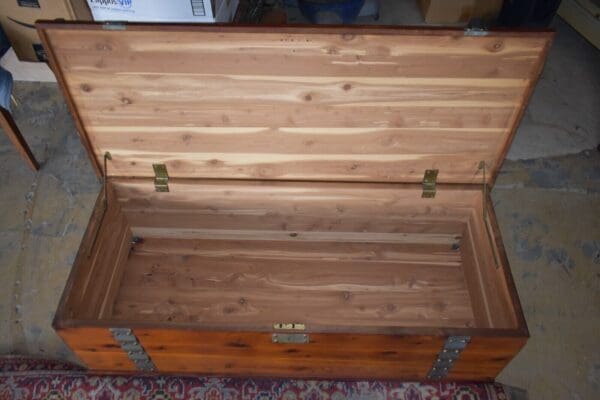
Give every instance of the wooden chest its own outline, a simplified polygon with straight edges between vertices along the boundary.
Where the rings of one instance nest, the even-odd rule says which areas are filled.
[[[492,380],[527,341],[528,333],[488,194],[540,73],[552,35],[547,32],[522,33],[368,27],[258,27],[39,23],[38,28],[93,165],[105,181],[55,318],[55,329],[88,367],[94,370],[316,378]]]

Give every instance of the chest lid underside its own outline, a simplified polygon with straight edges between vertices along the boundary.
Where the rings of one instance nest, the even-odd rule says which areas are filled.
[[[482,183],[481,160],[487,164],[487,181],[491,185],[503,160],[544,61],[552,34],[547,32],[468,34],[460,30],[354,27],[246,27],[203,25],[128,25],[117,31],[98,24],[41,23],[37,25],[50,55],[52,65],[64,90],[97,173],[102,174],[102,158],[108,150],[112,156],[107,175],[123,177],[154,177],[153,163],[165,164],[171,178],[215,178],[381,182],[422,182],[425,169],[439,169],[438,183]]]

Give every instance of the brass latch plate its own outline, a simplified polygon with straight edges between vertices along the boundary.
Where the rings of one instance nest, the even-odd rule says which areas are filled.
[[[434,198],[436,193],[436,182],[439,170],[437,169],[429,169],[425,171],[425,172],[422,184],[423,187],[422,198]]]
[[[304,344],[309,343],[309,334],[291,333],[273,333],[272,336],[272,342],[280,344]]]
[[[153,164],[154,174],[155,172],[155,177],[154,182],[156,192],[169,192],[168,182],[169,178],[166,166],[165,164]]]

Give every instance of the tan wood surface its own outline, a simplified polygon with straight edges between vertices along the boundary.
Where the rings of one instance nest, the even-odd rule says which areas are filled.
[[[446,187],[433,199],[422,199],[419,185],[337,183],[188,180],[171,180],[169,193],[157,193],[149,179],[111,179],[116,201],[138,243],[131,246],[118,287],[108,298],[113,302],[109,312],[102,315],[106,319],[224,328],[270,330],[274,322],[304,322],[316,330],[384,330],[405,327],[471,328],[484,327],[517,328],[509,294],[495,289],[503,277],[490,275],[490,282],[477,278],[480,268],[494,268],[480,261],[481,255],[468,253],[475,244],[487,240],[486,236],[465,238],[469,222],[480,213],[481,192],[475,188]],[[492,305],[486,303],[493,294]],[[498,307],[509,303],[505,310]]]
[[[512,337],[488,337],[474,336],[460,356],[450,372],[446,379],[450,381],[459,380],[484,381],[492,381],[506,366],[521,349],[525,344],[527,340],[527,334],[521,334],[520,336]]]
[[[310,334],[310,344],[272,344],[270,333],[184,330],[149,328],[138,328],[133,331],[161,373],[197,373],[221,375],[239,375],[263,377],[385,379],[424,380],[436,356],[443,344],[444,336],[411,335],[407,336],[332,334]],[[451,381],[478,380],[492,380],[512,358],[525,343],[526,337],[492,337],[474,336],[447,379]],[[127,373],[136,371],[135,367],[106,328],[95,327],[59,328],[59,334],[87,367],[94,370]]]
[[[522,324],[518,302],[505,279],[505,259],[497,269],[492,258],[490,241],[482,224],[482,193],[474,187],[442,187],[435,199],[422,199],[419,185],[348,183],[189,180],[172,179],[169,193],[156,192],[151,180],[111,178],[109,184],[109,210],[100,222],[102,202],[98,205],[91,232],[98,232],[97,244],[78,257],[66,299],[59,312],[63,319],[75,319],[200,326],[212,329],[239,329],[269,331],[276,322],[303,322],[315,331],[381,332],[412,327],[427,328],[491,328],[518,329]],[[83,240],[90,247],[91,236]]]
[[[355,326],[434,326],[463,327],[474,326],[468,295],[464,282],[463,272],[459,265],[436,265],[370,261],[336,260],[294,260],[286,250],[280,250],[280,256],[274,259],[250,258],[239,256],[190,256],[185,249],[180,249],[179,255],[161,256],[155,252],[131,256],[115,307],[115,319],[206,323],[210,324],[270,328],[276,322],[301,322],[308,325],[333,326],[350,330]],[[261,243],[253,244],[260,249]]]
[[[104,191],[100,194],[89,223],[60,303],[55,324],[61,320],[70,318],[89,319],[98,318],[110,314],[116,291],[119,287],[126,260],[129,253],[131,238],[131,231],[124,215],[121,211],[113,192],[112,187],[107,190],[108,198],[108,203],[104,203]]]
[[[461,235],[478,192],[452,189],[427,202],[421,198],[421,188],[384,184],[172,180],[169,193],[157,193],[149,180],[111,179],[119,204],[128,221],[134,236],[141,238],[131,251],[114,306],[113,319],[178,323],[193,323],[205,326],[231,326],[240,329],[270,330],[275,322],[303,322],[313,329],[326,327],[352,330],[358,327],[384,328],[404,326],[429,326],[464,327],[475,326],[465,281],[460,249]]]
[[[287,29],[130,26],[126,31],[104,31],[93,25],[72,25],[48,24],[40,26],[57,69],[98,162],[107,149],[113,154],[111,176],[153,176],[152,163],[166,163],[170,176],[181,177],[421,182],[425,169],[439,168],[439,182],[480,182],[477,164],[483,159],[490,167],[491,180],[516,127],[529,92],[538,75],[551,34],[491,34],[485,37],[466,37],[461,32],[391,28]]]
[[[448,334],[474,336],[449,378],[457,380],[492,380],[524,344],[528,334],[491,204],[484,217],[480,161],[486,161],[488,184],[493,182],[542,67],[552,34],[495,32],[485,37],[466,37],[461,31],[363,27],[317,28],[129,25],[125,31],[107,31],[91,24],[41,24],[41,34],[90,156],[100,165],[105,151],[111,151],[108,207],[105,213],[100,196],[54,322],[61,335],[87,365],[96,370],[133,371],[133,367],[106,328],[120,325],[133,328],[161,372],[338,378],[424,379]],[[273,323],[305,323],[311,342],[304,345],[272,344]],[[423,171],[430,168],[440,169],[436,198],[421,199]],[[154,191],[152,163],[166,163],[170,177],[168,194]]]
[[[100,370],[118,372],[131,372],[136,371],[136,367],[113,337],[108,328],[90,327],[83,326],[75,328],[61,328],[57,330],[62,339],[73,349],[78,358],[89,368],[96,370]]]

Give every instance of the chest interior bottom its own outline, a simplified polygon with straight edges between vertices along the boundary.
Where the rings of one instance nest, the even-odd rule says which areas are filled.
[[[420,185],[337,183],[171,180],[168,193],[157,193],[150,179],[111,179],[108,192],[108,207],[95,232],[94,243],[87,243],[87,253],[78,257],[73,284],[64,304],[68,318],[106,320],[164,325],[186,325],[216,329],[270,329],[276,323],[303,323],[310,329],[361,329],[374,331],[397,327],[471,328],[514,328],[517,323],[504,272],[493,235],[484,216],[481,189],[450,186],[438,189],[434,199],[422,198]]]

